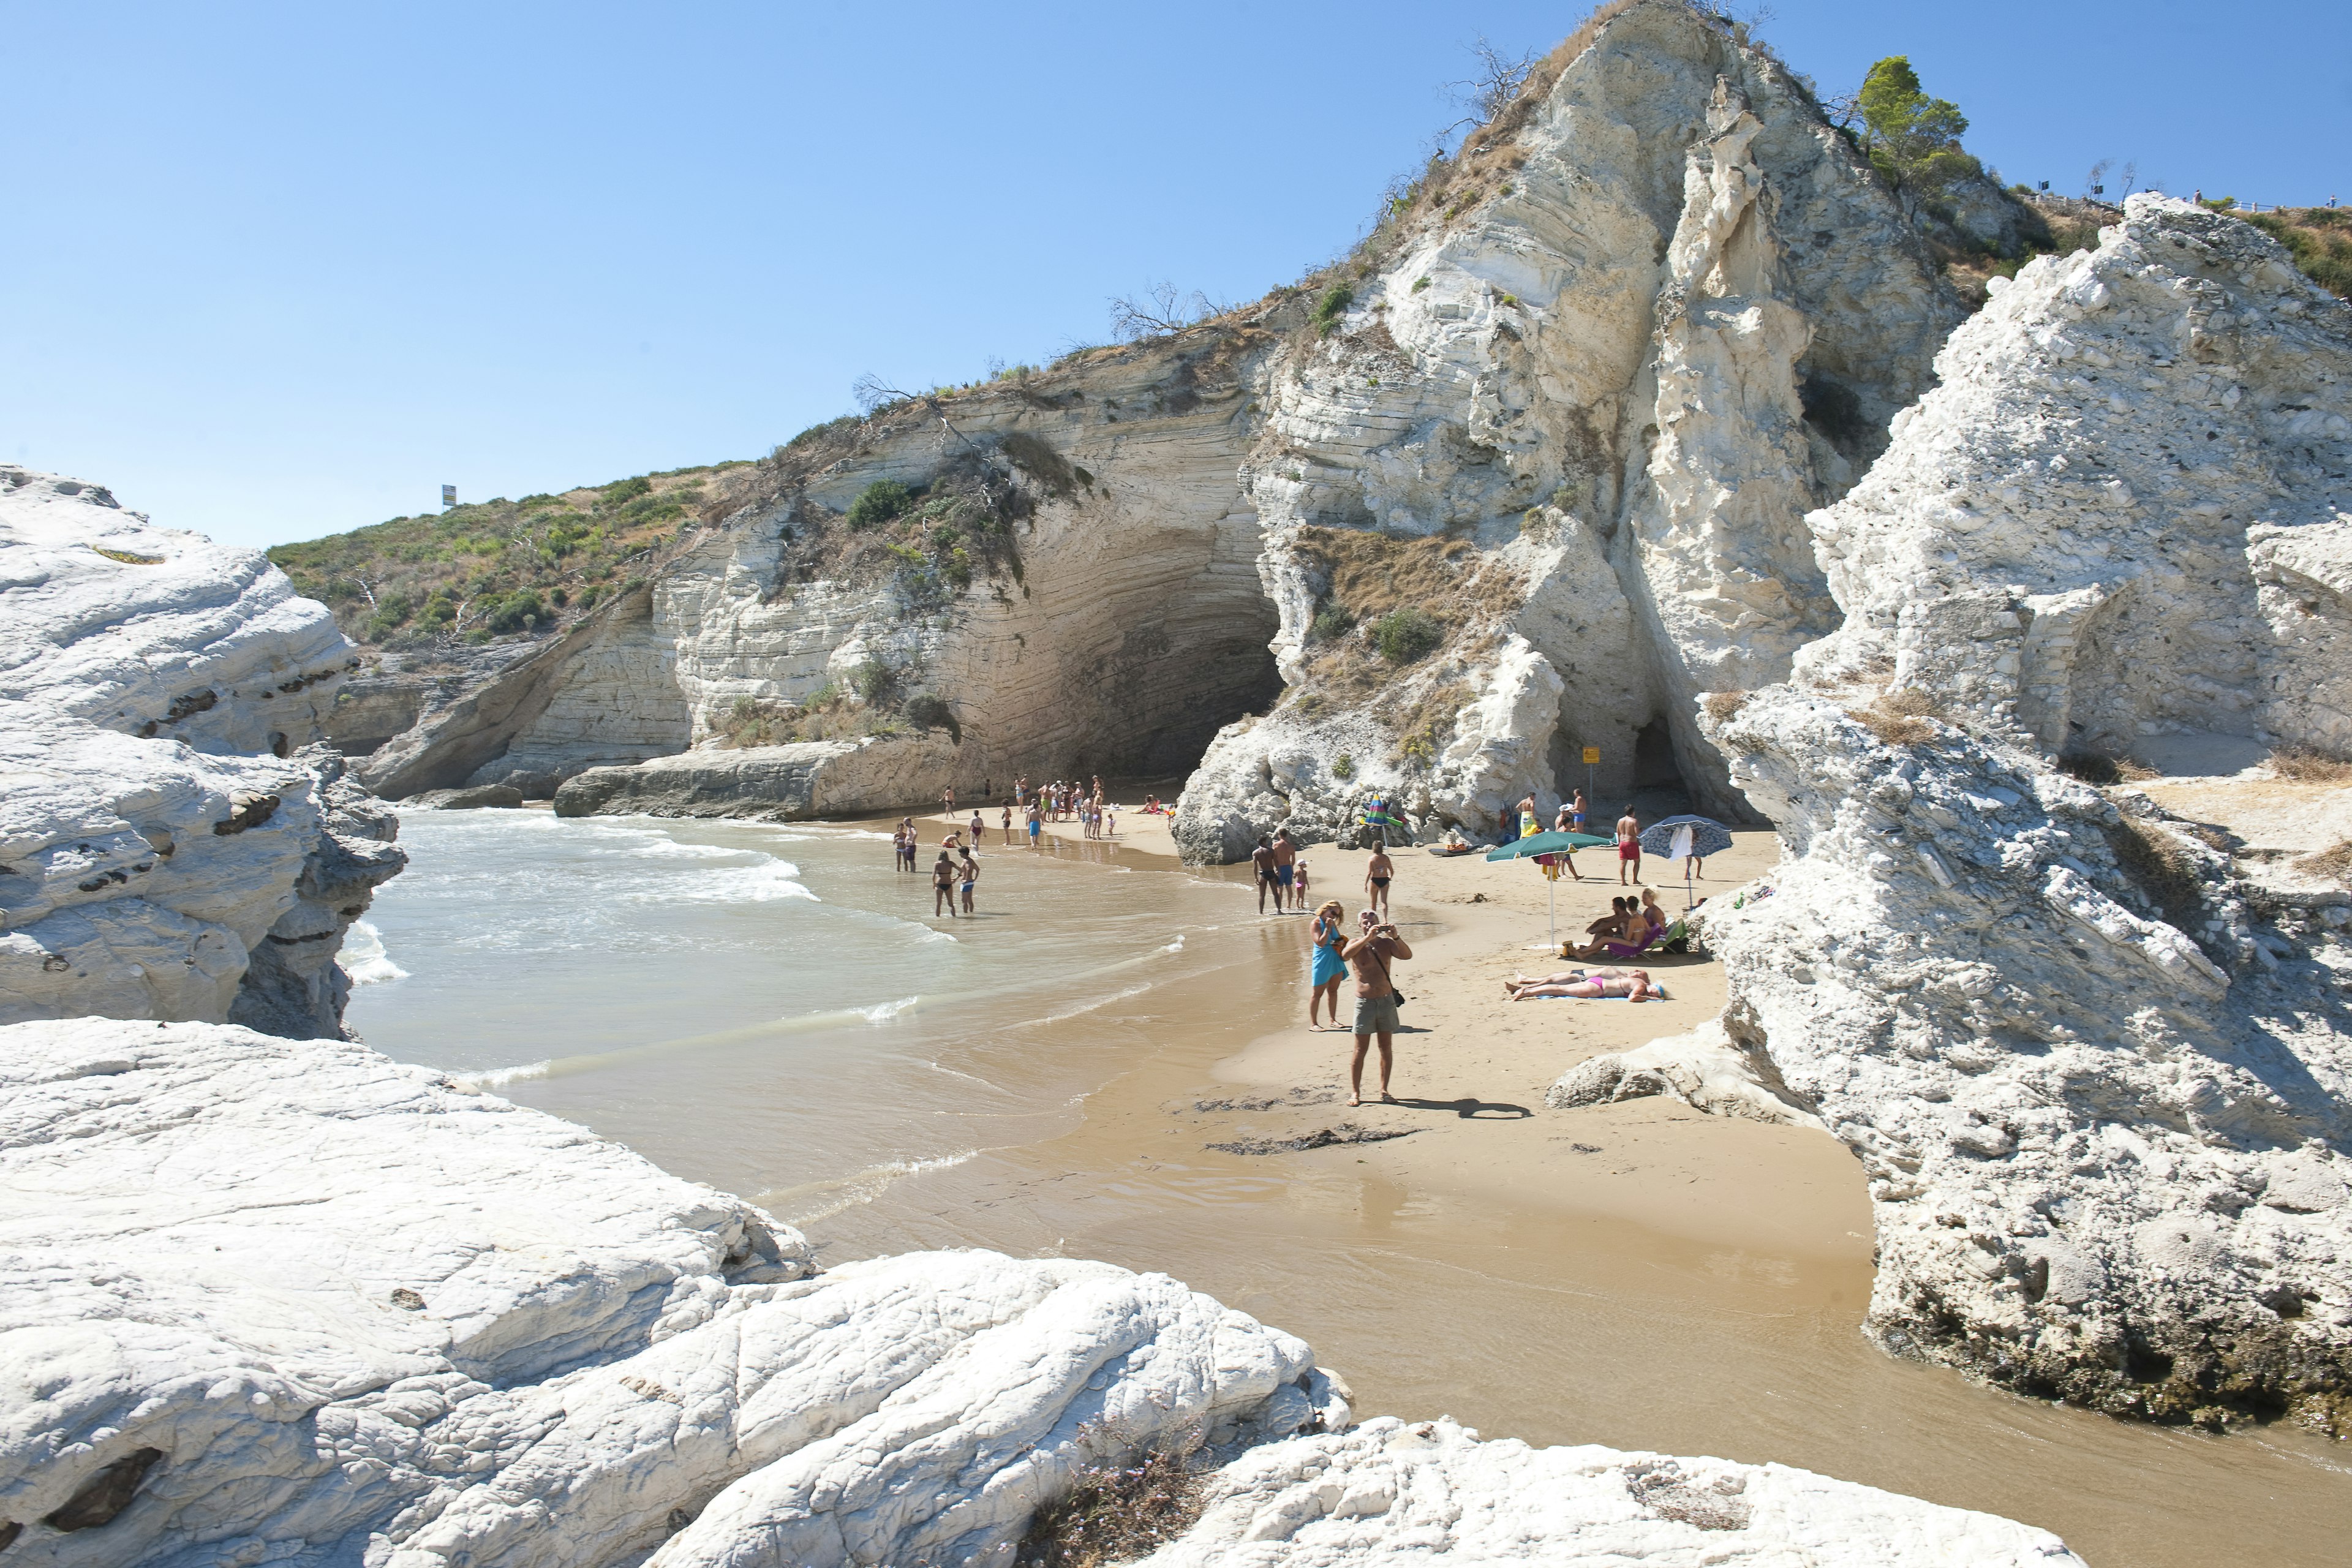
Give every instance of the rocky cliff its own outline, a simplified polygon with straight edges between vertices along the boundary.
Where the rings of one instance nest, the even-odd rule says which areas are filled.
[[[320,605],[299,597],[263,556],[153,526],[96,485],[12,468],[0,471],[0,1021],[78,1016],[245,1022],[280,1035],[338,1035],[347,983],[333,961],[341,936],[378,885],[403,865],[392,815],[345,781],[340,757],[307,752],[354,653]]]
[[[2123,764],[2341,744],[2334,694],[2352,657],[2341,591],[2352,524],[2352,310],[2294,273],[2281,249],[2247,226],[2159,197],[2135,196],[2095,252],[2031,263],[1941,354],[1941,385],[1896,420],[1895,445],[1847,499],[1809,519],[1843,626],[1795,658],[1795,680],[1701,710],[1738,788],[1777,826],[1787,853],[1767,896],[1707,914],[1733,999],[1717,1041],[1663,1042],[1637,1063],[1671,1092],[1729,1051],[1745,1055],[1759,1099],[1815,1115],[1861,1157],[1877,1210],[1878,1268],[1869,1321],[1883,1341],[2022,1390],[2125,1414],[2213,1425],[2289,1412],[2341,1433],[2352,1403],[2352,1025],[2340,976],[2352,972],[2352,892],[2278,897],[2216,830],[2168,817],[2140,794],[2094,787]]]
[[[1419,825],[1486,826],[1502,802],[1581,775],[1580,748],[1597,745],[1603,792],[1681,783],[1723,815],[1748,815],[1692,712],[1697,694],[1768,684],[1838,618],[1801,517],[1843,494],[1884,447],[1890,419],[1930,385],[1932,354],[1965,310],[1917,226],[1788,70],[1721,18],[1673,0],[1605,6],[1456,157],[1435,163],[1345,263],[1210,321],[975,387],[887,401],[869,417],[813,430],[751,469],[730,469],[638,595],[602,609],[369,756],[362,774],[385,794],[511,781],[543,793],[574,773],[695,747],[919,736],[877,701],[847,728],[838,710],[865,670],[938,699],[955,721],[954,749],[897,764],[909,804],[1028,773],[1197,771],[1177,826],[1189,857],[1226,860],[1280,820],[1311,838],[1346,833],[1364,794],[1383,794]],[[876,525],[853,513],[873,486],[904,486],[912,504]],[[2040,222],[1989,188],[1977,216],[2002,236]],[[1398,637],[1380,634],[1393,611],[1423,617]]]
[[[274,1040],[233,1027],[86,1020],[0,1027],[0,1222],[12,1264],[0,1279],[0,1548],[23,1563],[117,1567],[263,1563],[574,1568],[1009,1563],[1035,1510],[1090,1472],[1154,1447],[1236,1462],[1177,1561],[1224,1560],[1244,1536],[1272,1562],[1359,1563],[1456,1537],[1465,1548],[1554,1556],[1594,1548],[1683,1562],[1697,1552],[1862,1563],[2075,1562],[2046,1532],[1773,1467],[1475,1442],[1458,1428],[1375,1423],[1345,1439],[1269,1440],[1348,1428],[1346,1396],[1299,1341],[1154,1274],[973,1251],[919,1254],[816,1270],[800,1237],[740,1200],[670,1177],[579,1129],[342,1042]]]

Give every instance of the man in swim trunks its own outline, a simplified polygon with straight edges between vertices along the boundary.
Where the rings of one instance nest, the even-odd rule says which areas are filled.
[[[950,784],[943,793],[944,815],[947,820],[953,821],[957,817],[954,787]]]
[[[971,849],[967,848],[962,851],[961,872],[961,891],[963,913],[968,917],[974,913],[974,889],[981,871]]]
[[[1008,847],[1013,841],[1013,803],[1009,797],[1003,804],[1001,816],[1001,826],[1002,842]]]
[[[1580,789],[1575,791],[1570,809],[1570,831],[1582,833],[1588,815],[1588,809],[1584,793]]]
[[[1267,896],[1271,891],[1275,898],[1276,913],[1282,909],[1281,895],[1276,876],[1274,851],[1268,836],[1261,835],[1252,855],[1258,891],[1258,910],[1261,914],[1265,913]]]
[[[1367,863],[1366,882],[1367,900],[1382,921],[1389,917],[1388,889],[1394,875],[1394,865],[1385,852],[1383,838],[1376,835],[1371,841],[1371,855]]]
[[[1621,866],[1621,885],[1635,885],[1640,882],[1642,852],[1639,840],[1640,824],[1633,807],[1629,805],[1615,826],[1617,849]]]
[[[1026,809],[1025,819],[1030,847],[1034,852],[1040,848],[1040,838],[1042,828],[1042,814],[1040,803],[1032,799]]]
[[[1285,908],[1295,879],[1294,867],[1297,858],[1297,847],[1286,827],[1277,831],[1272,847],[1276,883],[1276,900],[1277,912]]]
[[[1350,1068],[1350,1105],[1361,1105],[1361,1075],[1369,1046],[1376,1036],[1380,1050],[1379,1099],[1384,1103],[1396,1103],[1389,1087],[1392,1064],[1392,1035],[1401,1026],[1390,965],[1395,961],[1411,959],[1412,952],[1392,924],[1378,922],[1347,943],[1340,953],[1357,975],[1353,1055]]]
[[[957,868],[948,849],[943,847],[931,870],[935,892],[934,918],[943,912],[952,919],[956,912],[955,887],[958,878]]]

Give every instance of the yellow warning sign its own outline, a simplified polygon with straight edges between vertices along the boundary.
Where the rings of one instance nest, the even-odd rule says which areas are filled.
[[[1601,759],[1601,750],[1596,746],[1587,746],[1582,749],[1582,762],[1588,765],[1596,764]]]

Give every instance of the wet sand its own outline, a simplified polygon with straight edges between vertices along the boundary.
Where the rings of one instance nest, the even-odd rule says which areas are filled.
[[[1878,1352],[1860,1331],[1871,1282],[1870,1213],[1858,1164],[1827,1135],[1702,1115],[1661,1099],[1557,1113],[1542,1107],[1543,1089],[1579,1059],[1692,1027],[1721,1008],[1723,976],[1711,960],[1662,958],[1647,966],[1669,986],[1668,1003],[1505,1002],[1500,979],[1543,960],[1544,880],[1531,866],[1433,858],[1418,848],[1399,853],[1394,913],[1416,953],[1397,973],[1408,996],[1391,1105],[1344,1105],[1349,1036],[1306,1029],[1307,916],[1248,917],[1247,868],[1193,873],[1227,883],[1248,933],[1220,967],[1118,1014],[1040,1023],[1003,1047],[1035,1062],[1139,1038],[1066,1131],[917,1177],[809,1228],[831,1258],[955,1244],[1091,1257],[1169,1274],[1305,1337],[1354,1384],[1364,1414],[1453,1415],[1490,1435],[1777,1461],[2050,1527],[2095,1564],[2336,1563],[2352,1510],[2352,1451],[2293,1428],[2216,1436],[2136,1426],[2023,1400]],[[1084,842],[1076,824],[1054,825],[1064,855],[1112,867],[1169,868],[1166,820],[1120,813],[1118,841]],[[1609,879],[1558,884],[1561,930],[1579,933],[1617,889],[1614,862],[1593,855],[1579,864]],[[1743,834],[1700,886],[1723,897],[1777,857],[1769,834]],[[1361,907],[1362,854],[1313,847],[1314,894]],[[1352,1128],[1408,1132],[1387,1141],[1253,1155],[1209,1147]],[[1671,910],[1682,905],[1680,881],[1652,883]]]

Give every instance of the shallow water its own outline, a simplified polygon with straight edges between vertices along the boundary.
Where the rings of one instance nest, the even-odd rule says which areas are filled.
[[[353,1026],[392,1056],[440,1067],[621,1140],[672,1171],[751,1196],[804,1228],[831,1261],[939,1245],[1091,1257],[1168,1273],[1306,1338],[1354,1384],[1364,1413],[1452,1414],[1490,1435],[1777,1461],[2043,1524],[2096,1564],[2340,1563],[2352,1508],[2352,1448],[2282,1428],[2221,1438],[2126,1425],[1973,1387],[1951,1373],[1885,1357],[1858,1332],[1870,1279],[1852,1253],[1692,1237],[1616,1219],[1409,1190],[1340,1150],[1262,1160],[1204,1152],[1165,1111],[1213,1093],[1212,1068],[1293,1009],[1303,951],[1291,925],[1257,920],[1246,882],[1091,845],[986,853],[977,921],[930,920],[927,879],[894,872],[887,837],[864,826],[554,819],[543,813],[485,812],[404,817],[411,870],[384,888],[354,945]]]

